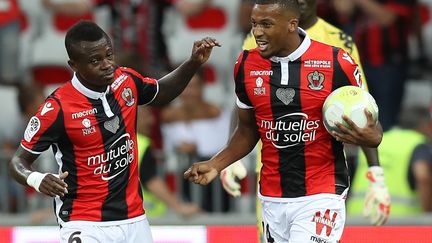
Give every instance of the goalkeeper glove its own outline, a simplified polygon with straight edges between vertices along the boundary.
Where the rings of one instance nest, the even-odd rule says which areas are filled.
[[[384,224],[387,220],[389,216],[390,210],[390,196],[384,180],[384,174],[383,169],[379,166],[370,166],[367,173],[367,178],[369,181],[369,185],[368,189],[366,193],[365,202],[363,213],[365,217],[367,217],[372,224],[378,226]]]
[[[241,186],[239,182],[242,179],[246,177],[247,173],[246,169],[241,160],[239,160],[227,167],[223,170],[221,172],[220,177],[222,184],[223,187],[227,193],[234,197],[238,197],[242,195],[240,190]]]

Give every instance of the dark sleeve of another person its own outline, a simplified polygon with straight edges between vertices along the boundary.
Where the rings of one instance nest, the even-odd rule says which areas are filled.
[[[140,180],[143,186],[146,188],[145,184],[153,178],[157,176],[156,167],[156,160],[151,151],[150,146],[145,152],[145,153],[142,157],[142,159],[140,165],[139,172]]]
[[[428,163],[432,164],[432,148],[427,144],[419,144],[421,145],[417,145],[412,154],[409,162],[408,177],[408,181],[411,189],[415,191],[415,180],[413,172],[413,166],[416,161],[421,161],[419,160],[430,162]]]

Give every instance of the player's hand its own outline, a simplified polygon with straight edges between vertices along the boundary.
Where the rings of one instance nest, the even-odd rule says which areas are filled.
[[[239,182],[242,179],[246,177],[247,173],[247,171],[241,160],[239,160],[227,167],[223,170],[221,172],[220,177],[223,187],[227,193],[234,197],[238,197],[241,196],[241,186]]]
[[[197,41],[194,42],[191,56],[191,60],[195,61],[201,64],[205,63],[208,59],[210,56],[212,49],[216,46],[220,47],[221,46],[219,42],[215,39],[210,37],[206,37],[201,40]]]
[[[365,199],[365,203],[363,211],[364,216],[368,218],[371,224],[376,225],[383,225],[387,220],[389,216],[390,210],[390,196],[387,188],[384,181],[384,176],[383,169],[378,166],[371,166],[368,170],[366,177],[369,181],[369,186],[366,195]]]
[[[39,187],[40,192],[52,197],[56,196],[60,196],[62,197],[67,193],[68,193],[67,189],[68,185],[64,182],[64,179],[68,176],[68,172],[64,172],[59,175],[51,174],[46,174],[46,175],[43,179]]]
[[[184,178],[188,180],[197,184],[203,185],[207,185],[208,184],[215,179],[218,175],[218,171],[215,167],[211,166],[210,162],[206,161],[208,162],[203,162],[195,163],[186,171],[184,173]]]
[[[347,127],[340,123],[334,123],[339,129],[339,131],[333,131],[332,134],[336,139],[338,141],[351,144],[355,144],[361,146],[369,147],[373,148],[378,146],[381,142],[383,135],[382,131],[382,127],[376,122],[374,120],[371,112],[366,109],[364,111],[367,118],[367,125],[363,128],[359,128],[351,119],[344,115],[342,117],[349,127]]]

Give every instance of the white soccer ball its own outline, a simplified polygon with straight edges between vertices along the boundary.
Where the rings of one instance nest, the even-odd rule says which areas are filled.
[[[378,107],[374,98],[366,91],[359,87],[350,85],[341,87],[333,91],[326,99],[323,105],[322,111],[323,113],[323,122],[326,129],[329,133],[340,130],[335,125],[336,121],[349,128],[349,125],[342,119],[342,115],[348,116],[358,127],[362,128],[366,126],[367,122],[367,118],[364,109],[366,108],[370,111],[375,122],[378,120]]]

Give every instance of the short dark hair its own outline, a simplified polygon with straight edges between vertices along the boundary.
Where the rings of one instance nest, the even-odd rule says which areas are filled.
[[[90,21],[84,20],[80,20],[67,31],[65,39],[65,44],[66,50],[70,59],[76,59],[77,49],[80,42],[85,41],[94,42],[92,41],[97,41],[105,37],[110,44],[111,41],[109,37],[96,23]]]
[[[298,15],[300,15],[300,9],[299,5],[298,0],[255,0],[255,4],[263,5],[268,4],[277,4],[281,7],[288,10],[292,11]]]

